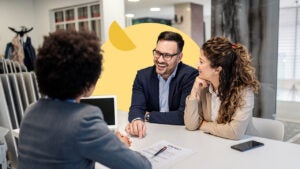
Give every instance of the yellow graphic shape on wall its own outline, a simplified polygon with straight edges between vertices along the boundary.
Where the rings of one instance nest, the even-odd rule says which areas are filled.
[[[114,21],[111,25],[109,31],[109,39],[110,41],[114,46],[115,47],[121,50],[123,50],[125,51],[134,49],[136,47],[127,35],[122,29],[116,21]]]
[[[116,29],[113,22],[110,28],[109,32],[110,35],[108,40],[102,45],[103,55],[103,68],[101,76],[97,83],[96,88],[93,95],[116,95],[118,102],[118,109],[128,112],[130,107],[133,82],[137,72],[140,69],[148,67],[153,65],[153,58],[152,51],[156,46],[156,41],[159,34],[163,31],[173,31],[181,34],[185,42],[182,61],[191,66],[196,68],[200,53],[200,48],[190,37],[181,31],[173,27],[161,24],[153,23],[147,23],[139,24],[127,27],[125,29]],[[131,41],[135,48],[128,50],[127,44]],[[125,34],[127,38],[117,37],[121,34]]]

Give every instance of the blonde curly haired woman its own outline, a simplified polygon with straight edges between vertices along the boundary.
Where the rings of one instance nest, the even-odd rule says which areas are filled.
[[[195,130],[199,129],[210,134],[225,138],[236,140],[241,139],[252,122],[252,113],[254,105],[254,93],[258,92],[260,85],[255,76],[255,70],[251,61],[249,53],[247,51],[246,47],[240,44],[234,44],[224,37],[213,37],[213,38],[205,42],[202,47],[198,65],[199,76],[195,80],[193,87],[190,94],[186,99],[184,118],[185,125],[188,130]]]

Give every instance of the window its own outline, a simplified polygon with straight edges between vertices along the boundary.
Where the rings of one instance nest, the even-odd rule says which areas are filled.
[[[78,8],[78,17],[79,21],[81,19],[87,19],[88,17],[88,10],[87,12],[88,8],[86,7],[87,6]]]
[[[65,13],[66,19],[66,21],[74,21],[75,17],[74,18],[75,13],[74,15],[74,9],[70,9],[65,11],[66,15]]]
[[[64,8],[60,9],[56,9],[52,11],[54,18],[54,22],[52,30],[53,31],[61,29],[87,31],[94,31],[98,36],[101,41],[101,21],[100,8],[100,4],[91,3],[93,4],[88,4],[77,6]]]
[[[99,11],[100,7],[99,4],[97,5],[92,5],[91,8],[91,17],[95,18],[100,17],[100,9]]]
[[[65,21],[64,20],[64,18],[63,11],[57,11],[59,12],[55,12],[55,22],[57,23]]]
[[[288,101],[295,101],[300,102],[300,7],[280,8],[279,30],[279,34],[278,57],[278,78],[277,87],[278,85],[277,92],[277,100]]]

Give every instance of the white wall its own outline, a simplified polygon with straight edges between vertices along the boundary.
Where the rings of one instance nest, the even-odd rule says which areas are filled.
[[[38,28],[36,32],[37,38],[37,42],[40,46],[42,44],[43,40],[43,36],[48,35],[48,34],[51,30],[51,18],[51,10],[60,8],[69,7],[86,3],[95,2],[95,0],[84,0],[86,1],[78,0],[52,0],[48,1],[44,0],[34,0],[34,7],[35,11],[34,12],[36,16],[36,24]]]
[[[277,101],[276,114],[276,119],[286,121],[295,122],[300,123],[300,106],[299,102],[285,101]]]
[[[101,38],[105,41],[107,40],[108,30],[111,23],[115,20],[119,23],[119,25],[123,27],[125,26],[124,7],[124,0],[83,0],[85,1],[79,0],[54,0],[48,1],[34,0],[35,2],[34,4],[36,9],[35,14],[37,14],[37,25],[39,25],[40,29],[37,33],[38,41],[39,44],[41,44],[43,40],[43,36],[48,34],[52,25],[50,25],[51,21],[49,20],[54,19],[50,17],[50,11],[54,9],[66,7],[71,6],[84,4],[92,2],[96,2],[99,1],[102,6],[100,4],[101,11],[101,15],[102,21],[106,21],[105,22],[101,22],[102,28],[102,32],[100,33],[104,36]]]
[[[108,35],[107,31],[111,23],[115,20],[119,23],[121,27],[125,27],[124,6],[124,0],[61,0],[0,0],[0,19],[1,23],[0,30],[0,56],[4,54],[7,42],[10,42],[15,35],[15,33],[8,29],[8,26],[19,28],[23,25],[29,27],[35,27],[28,35],[32,38],[32,43],[36,50],[42,44],[43,40],[43,36],[47,35],[51,30],[51,10],[66,7],[84,4],[99,1],[101,5],[103,1],[105,8],[101,7],[102,11],[101,16],[105,22],[100,23],[103,25],[102,29],[104,37],[104,41],[106,40]]]
[[[149,17],[167,19],[174,20],[175,10],[174,4],[184,3],[189,3],[191,2],[197,4],[203,5],[203,19],[205,23],[205,35],[206,39],[205,40],[209,39],[211,35],[211,0],[144,0],[143,3],[142,8],[139,8],[134,5],[134,3],[130,3],[126,2],[125,5],[126,6],[125,11],[127,13],[131,13],[135,15],[134,19],[135,18],[138,18]],[[158,7],[157,4],[161,4],[158,6],[161,7],[161,11],[157,12],[151,12],[149,11],[149,7]],[[162,2],[157,2],[160,1]]]
[[[12,27],[18,30],[20,29],[20,26],[33,27],[35,28],[28,34],[32,39],[35,44],[36,35],[35,33],[37,29],[36,28],[35,20],[34,15],[33,1],[34,0],[4,0],[0,0],[0,20],[1,24],[0,29],[0,56],[4,55],[5,52],[6,44],[12,40],[12,39],[16,34],[7,27]]]
[[[103,5],[103,9],[102,7],[103,13],[103,20],[105,21],[103,24],[103,30],[102,35],[104,35],[104,40],[105,42],[108,38],[108,32],[110,25],[113,21],[117,21],[119,25],[123,28],[125,27],[125,9],[124,0],[104,0],[102,1]]]

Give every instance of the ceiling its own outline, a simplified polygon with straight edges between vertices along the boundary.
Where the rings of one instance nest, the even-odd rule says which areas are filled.
[[[128,0],[124,0],[125,2],[125,14],[130,13],[135,14],[134,18],[149,17],[160,18],[169,19],[173,19],[174,15],[174,4],[181,3],[186,3],[190,2],[198,4],[202,4],[204,8],[204,16],[210,16],[211,9],[211,0],[141,0],[138,2],[128,2]],[[281,9],[283,7],[292,7],[299,6],[300,4],[299,0],[279,0]],[[150,7],[160,7],[162,11],[156,12],[150,12]]]
[[[210,9],[209,10],[205,10],[205,6],[209,6],[209,8],[210,8],[211,0],[141,0],[138,2],[128,2],[128,0],[124,0],[125,2],[125,12],[126,14],[130,13],[135,15],[134,19],[135,18],[148,17],[160,18],[169,19],[173,19],[174,15],[174,4],[181,3],[186,3],[190,2],[198,4],[202,4],[204,7],[204,15],[210,15]],[[150,10],[148,10],[152,7],[160,7],[162,11],[156,12],[150,12]]]

